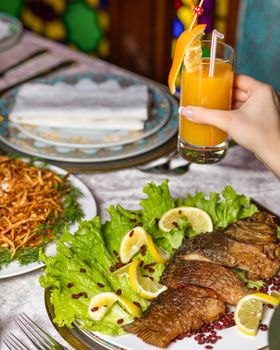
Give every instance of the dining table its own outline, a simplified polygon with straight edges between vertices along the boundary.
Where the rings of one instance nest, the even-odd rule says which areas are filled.
[[[212,191],[219,192],[227,185],[231,185],[238,192],[250,197],[280,217],[280,183],[272,173],[250,152],[239,145],[235,145],[229,149],[227,156],[218,163],[210,165],[191,164],[186,172],[180,174],[172,173],[143,171],[136,165],[115,169],[100,170],[74,171],[75,176],[87,186],[95,198],[97,205],[97,213],[103,222],[109,217],[106,208],[110,205],[116,205],[120,203],[125,208],[139,208],[139,201],[146,196],[142,190],[145,185],[153,180],[158,185],[168,178],[170,191],[174,198],[181,197],[188,193],[194,194],[197,190],[207,194]],[[56,76],[87,72],[112,73],[135,77],[136,74],[125,70],[110,63],[74,50],[61,44],[46,39],[26,31],[19,42],[15,46],[0,54],[0,88],[1,92],[7,91],[13,87],[40,76]],[[0,279],[0,350],[6,348],[2,340],[11,331],[25,343],[25,338],[17,327],[15,319],[18,314],[24,312],[34,320],[39,326],[69,349],[72,349],[55,329],[46,310],[44,295],[45,291],[40,285],[38,281],[39,276],[44,272],[44,267],[21,275]],[[146,82],[147,78],[136,76]],[[2,150],[3,155],[6,150]]]

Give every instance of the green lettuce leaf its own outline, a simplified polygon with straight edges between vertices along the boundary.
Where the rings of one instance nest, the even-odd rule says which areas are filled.
[[[234,189],[230,186],[226,186],[222,192],[222,198],[217,192],[211,192],[208,199],[204,196],[206,195],[202,192],[198,192],[192,197],[189,193],[185,202],[182,203],[187,206],[193,206],[201,209],[207,212],[210,216],[213,222],[214,229],[221,227],[225,227],[231,223],[245,217],[249,217],[258,211],[257,207],[251,203],[250,199],[244,195],[240,195],[236,193]]]
[[[232,271],[236,273],[241,280],[246,284],[249,289],[254,289],[258,290],[265,285],[265,282],[261,280],[254,281],[252,280],[247,279],[246,274],[245,276],[245,271],[237,268],[233,268]]]
[[[88,308],[90,300],[94,295],[104,292],[109,291],[115,292],[120,289],[122,291],[122,295],[131,301],[138,302],[144,311],[149,303],[132,290],[127,276],[117,276],[110,271],[110,267],[115,265],[117,258],[107,250],[103,238],[102,227],[99,216],[89,221],[82,222],[77,232],[73,235],[66,231],[59,239],[57,245],[57,255],[48,257],[45,253],[41,251],[40,256],[41,260],[46,264],[46,274],[40,277],[40,282],[42,286],[51,290],[51,301],[55,310],[55,321],[59,326],[66,325],[71,328],[73,320],[82,320],[82,326],[92,330],[100,331],[107,334],[116,335],[124,334],[122,328],[117,324],[117,320],[121,318],[124,320],[123,324],[131,322],[133,318],[119,305],[116,303],[100,322],[93,321],[88,315]],[[77,299],[72,298],[73,294],[83,293],[84,291],[87,297],[82,296]],[[69,283],[74,285],[68,289]]]

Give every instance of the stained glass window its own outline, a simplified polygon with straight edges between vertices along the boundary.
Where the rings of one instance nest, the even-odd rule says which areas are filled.
[[[203,5],[204,13],[198,18],[198,22],[207,24],[206,30],[206,34],[210,33],[215,28],[221,32],[226,33],[226,27],[229,5],[229,0],[205,0]],[[173,5],[176,11],[176,15],[173,21],[173,40],[172,47],[174,47],[177,38],[185,29],[189,28],[192,21],[192,17],[193,13],[191,7],[191,0],[173,0]],[[198,5],[200,1],[196,0],[194,4]]]
[[[108,38],[109,24],[109,16],[107,8],[108,0],[39,0],[1,0],[0,5],[0,10],[20,18],[26,28],[54,40],[67,44],[84,52],[104,58],[109,57],[109,42]]]

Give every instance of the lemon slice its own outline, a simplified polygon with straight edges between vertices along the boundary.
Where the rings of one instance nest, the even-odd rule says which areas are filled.
[[[132,302],[127,299],[126,298],[122,296],[118,296],[118,301],[129,313],[135,317],[141,317],[142,315],[142,311],[141,307],[139,307]]]
[[[163,263],[170,259],[170,254],[162,248],[157,246],[153,241],[151,236],[141,227],[137,226],[132,230],[127,233],[124,237],[121,243],[120,250],[120,258],[122,263],[126,263],[130,261],[130,260],[139,250],[144,244],[147,245],[149,251],[156,262]],[[127,273],[127,267],[125,266],[118,270],[114,273]]]
[[[115,293],[111,292],[104,292],[93,296],[90,302],[88,310],[88,314],[90,318],[96,321],[98,321],[102,320],[105,315],[113,305],[118,299],[118,297]]]
[[[155,261],[163,264],[167,262],[170,258],[170,254],[162,248],[153,243],[152,237],[147,233],[145,235],[145,239],[148,249]]]
[[[272,291],[271,294],[271,296],[280,300],[280,292],[276,291]]]
[[[136,227],[127,233],[124,237],[121,243],[120,250],[119,255],[120,253],[120,258],[121,262],[125,264],[129,262],[130,260],[139,250],[145,243],[145,235],[146,231],[141,227],[140,226],[136,226]]]
[[[114,271],[113,274],[121,276],[122,275],[128,275],[129,268],[131,264],[130,262],[129,264],[127,264],[120,268]]]
[[[240,299],[235,310],[234,315],[234,319],[237,326],[240,331],[245,334],[251,336],[255,336],[257,333],[262,314],[263,304],[267,304],[278,305],[280,301],[279,299],[267,294],[261,293],[255,293],[246,296]]]
[[[140,259],[135,259],[131,264],[129,270],[129,279],[131,287],[131,288],[144,298],[148,299],[152,299],[156,297],[161,293],[167,289],[167,287],[151,280],[150,278],[144,277],[141,275],[139,271]]]
[[[211,232],[213,229],[213,224],[210,216],[204,211],[198,208],[192,207],[178,207],[173,209],[172,209],[165,213],[162,217],[159,222],[159,227],[162,231],[167,232],[176,227],[177,222],[180,217],[186,216],[190,224],[194,231],[198,234],[204,232]]]
[[[104,292],[93,296],[90,302],[88,310],[88,314],[90,318],[96,321],[101,321],[111,307],[117,302],[128,312],[135,317],[141,317],[142,313],[141,308],[137,306],[130,301],[124,297],[112,292]]]

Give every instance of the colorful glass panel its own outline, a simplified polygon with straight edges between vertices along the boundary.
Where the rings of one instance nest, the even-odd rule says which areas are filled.
[[[26,28],[49,38],[69,45],[82,51],[104,58],[109,57],[109,42],[108,37],[109,25],[108,0],[20,0],[0,0],[0,10],[20,18]]]

